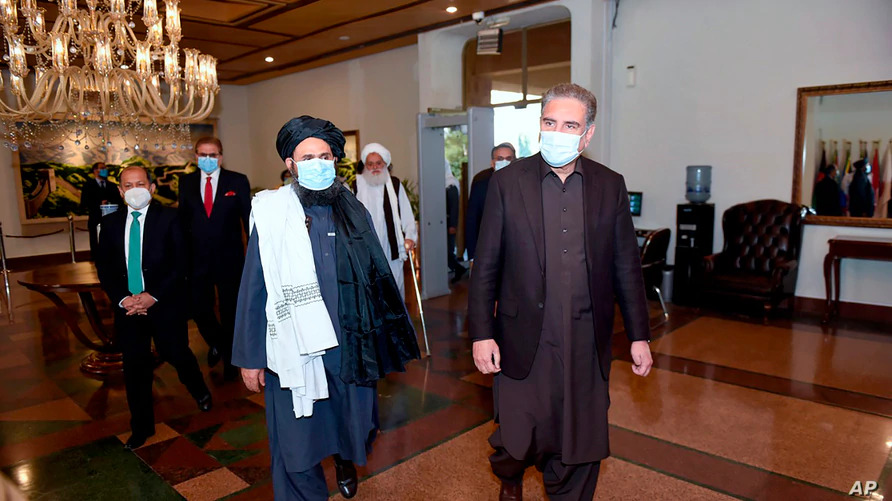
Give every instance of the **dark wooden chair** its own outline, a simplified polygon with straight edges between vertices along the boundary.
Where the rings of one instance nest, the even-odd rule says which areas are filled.
[[[654,230],[648,230],[640,229],[636,230],[636,235],[643,240],[640,245],[641,264],[647,293],[649,299],[655,299],[659,301],[663,312],[664,321],[670,317],[661,291],[662,277],[662,272],[666,264],[667,254],[671,233],[667,227]]]

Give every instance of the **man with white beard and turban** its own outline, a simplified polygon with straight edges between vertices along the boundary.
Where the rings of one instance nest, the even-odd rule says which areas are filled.
[[[414,330],[365,208],[336,178],[335,164],[344,154],[345,137],[331,122],[303,115],[286,123],[277,135],[276,150],[296,182],[257,194],[252,202],[251,229],[237,304],[233,358],[249,391],[264,391],[275,500],[322,501],[330,496],[320,461],[333,456],[338,489],[346,499],[357,493],[356,464],[364,465],[378,429],[376,381],[391,371],[404,371],[406,362],[420,356]]]
[[[400,291],[401,297],[405,298],[403,263],[414,248],[417,240],[417,229],[413,212],[404,187],[398,178],[389,174],[391,163],[391,152],[380,143],[371,143],[362,148],[361,159],[364,164],[364,169],[356,179],[356,197],[370,213],[379,240],[390,265],[394,278]]]

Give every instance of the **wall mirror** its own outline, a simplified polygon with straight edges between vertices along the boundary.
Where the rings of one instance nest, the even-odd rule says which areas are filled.
[[[892,91],[892,81],[870,82],[798,88],[797,99],[792,202],[810,207],[816,212],[805,218],[809,224],[892,228],[892,209],[889,201],[892,189]],[[855,166],[859,159],[867,159],[867,165],[861,173]],[[829,165],[836,165],[836,170],[830,170]]]

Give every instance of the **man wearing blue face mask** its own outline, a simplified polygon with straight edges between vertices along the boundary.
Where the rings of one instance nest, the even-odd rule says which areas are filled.
[[[92,167],[93,177],[86,180],[81,191],[80,204],[81,212],[87,212],[91,259],[95,261],[98,244],[97,228],[102,216],[102,205],[114,210],[121,205],[122,201],[118,189],[118,185],[108,179],[109,172],[105,162],[95,162]]]
[[[489,181],[494,172],[500,170],[516,160],[516,154],[515,149],[511,143],[505,142],[494,147],[491,152],[491,168],[480,172],[474,176],[470,191],[465,222],[465,245],[469,260],[474,261],[477,243]]]
[[[628,196],[622,176],[580,155],[592,138],[597,104],[594,95],[576,84],[561,84],[549,89],[543,97],[540,124],[540,154],[521,160],[493,174],[488,191],[469,294],[469,328],[475,365],[484,374],[494,373],[494,412],[498,427],[489,440],[495,451],[489,458],[494,474],[502,480],[500,500],[520,500],[523,473],[532,464],[540,471],[550,500],[593,499],[601,461],[609,455],[607,413],[609,405],[608,387],[615,298],[621,309],[633,359],[632,372],[646,377],[652,365],[647,305],[636,236],[631,217]]]
[[[237,379],[237,371],[231,363],[231,353],[237,296],[244,259],[243,231],[247,235],[250,209],[250,185],[245,174],[223,169],[223,147],[218,138],[204,137],[196,142],[195,148],[198,171],[182,177],[180,183],[178,211],[187,237],[192,315],[209,348],[207,359],[211,368],[222,358],[224,365],[224,380]]]
[[[338,489],[345,498],[353,498],[359,483],[354,463],[364,464],[378,429],[376,381],[391,371],[403,371],[407,361],[420,357],[415,332],[367,210],[336,178],[335,164],[344,154],[345,137],[331,122],[305,115],[286,122],[278,134],[275,148],[295,181],[283,187],[258,193],[252,203],[252,227],[239,294],[233,358],[249,391],[264,391],[275,500],[327,500],[329,491],[320,461],[332,455]]]

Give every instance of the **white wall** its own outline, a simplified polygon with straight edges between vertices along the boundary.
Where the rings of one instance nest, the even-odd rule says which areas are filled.
[[[217,118],[218,136],[223,144],[223,165],[228,169],[248,175],[250,180],[254,186],[253,165],[253,148],[250,131],[248,107],[249,86],[223,85],[217,97],[217,102],[211,117]]]
[[[685,165],[712,164],[712,200],[716,205],[715,249],[722,247],[720,215],[733,204],[762,198],[791,199],[796,94],[797,87],[892,79],[892,32],[886,28],[892,16],[892,3],[887,0],[806,0],[727,2],[704,0],[639,0],[620,3],[617,29],[613,31],[613,115],[611,125],[611,166],[625,175],[630,190],[644,191],[643,215],[635,223],[643,227],[675,227],[675,205],[684,202]],[[846,267],[847,283],[841,299],[852,302],[892,305],[888,284],[892,282],[892,268],[885,264],[868,262]],[[852,233],[848,228],[810,227],[805,231],[802,266],[796,295],[823,298],[823,286],[806,277],[821,277],[823,256],[829,236]],[[637,86],[625,86],[625,67],[636,65]],[[890,235],[890,230],[858,230],[871,235]]]
[[[226,144],[227,163],[236,170],[241,170],[249,175],[252,186],[274,187],[279,184],[279,175],[285,166],[275,150],[275,142],[278,131],[289,119],[305,114],[327,119],[343,130],[358,130],[361,143],[379,142],[391,150],[394,166],[394,174],[402,178],[416,179],[417,148],[416,115],[419,106],[418,53],[415,45],[389,51],[256,83],[246,87],[246,130],[238,129],[249,141],[237,143],[236,150],[250,149],[247,155],[240,151],[236,154],[248,159],[249,168],[240,169],[232,165],[230,156],[231,146]]]

